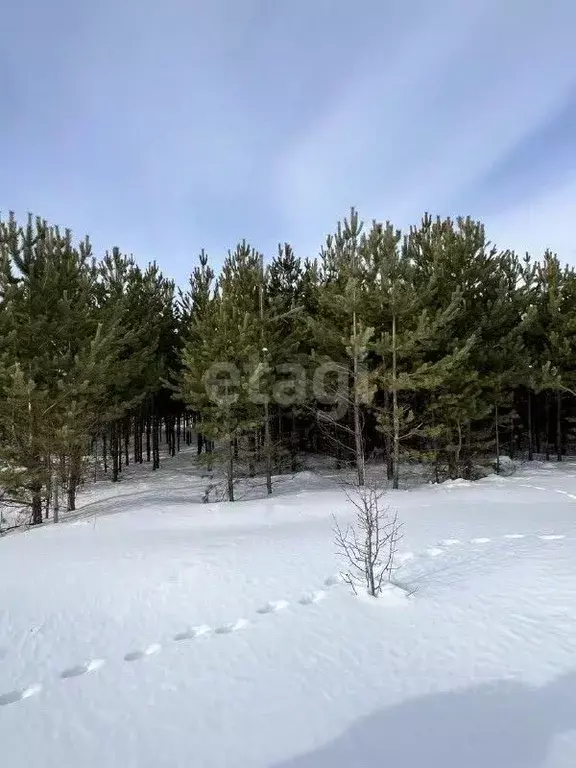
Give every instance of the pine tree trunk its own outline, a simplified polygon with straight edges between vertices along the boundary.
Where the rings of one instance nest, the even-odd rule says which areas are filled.
[[[175,439],[173,418],[170,414],[165,417],[165,428],[167,451],[169,456],[173,456],[175,452]]]
[[[53,494],[53,521],[56,525],[59,521],[59,478],[57,472],[53,480],[52,486]]]
[[[81,457],[79,456],[77,450],[70,456],[70,466],[68,479],[67,502],[68,511],[75,511],[76,507],[76,498],[78,486],[80,482],[80,473]]]
[[[143,463],[143,430],[142,413],[140,412],[137,418],[137,422],[135,425],[134,429],[135,459],[135,463]]]
[[[354,431],[355,453],[358,484],[362,488],[365,484],[365,462],[361,415],[360,410],[360,400],[358,388],[359,378],[359,370],[358,349],[356,341],[357,337],[357,320],[356,311],[353,311],[353,385],[354,389],[353,394],[353,417]]]
[[[545,453],[546,461],[550,461],[550,404],[549,393],[547,390],[545,397]]]
[[[146,448],[147,462],[151,462],[151,452],[152,448],[151,441],[151,436],[152,428],[151,419],[150,398],[147,403],[146,414]]]
[[[234,501],[234,463],[235,457],[234,440],[229,438],[228,445],[228,452],[227,475],[228,497],[229,501]]]
[[[213,445],[214,445],[212,440],[207,440],[205,444],[205,449],[207,456],[207,467],[210,472],[213,468]]]
[[[67,496],[67,511],[75,511],[76,507],[75,501],[76,503],[77,480],[74,475],[70,475],[68,483]]]
[[[393,362],[392,366],[393,390],[392,394],[393,406],[393,427],[394,431],[393,442],[393,489],[399,489],[399,469],[400,447],[400,423],[398,403],[398,395],[396,386],[397,376],[396,334],[396,316],[393,314],[392,323],[392,352]]]
[[[457,433],[458,437],[457,442],[455,453],[455,464],[456,476],[458,476],[460,472],[461,456],[462,449],[463,445],[462,430],[462,426],[459,420],[457,423]],[[454,477],[450,479],[455,479]]]
[[[155,409],[155,403],[153,407],[152,426],[152,446],[153,470],[156,470],[160,468],[160,455],[159,451],[160,445],[160,429],[161,427],[158,416]]]
[[[177,452],[179,453],[181,449],[181,417],[180,414],[177,418],[176,427]]]
[[[129,452],[130,444],[129,446],[130,438],[130,419],[131,418],[127,417],[124,422],[124,442],[125,462],[125,466],[128,467],[129,465]]]
[[[497,403],[495,405],[495,435],[496,457],[496,473],[500,475],[500,452],[499,429],[499,407]]]
[[[98,478],[98,461],[99,457],[98,450],[98,438],[94,437],[92,441],[91,448],[91,453],[93,457],[94,463],[93,482],[96,482]]]
[[[272,495],[272,450],[270,430],[269,407],[267,399],[264,405],[264,448],[265,456],[266,478],[267,495]]]
[[[562,456],[562,394],[561,390],[557,390],[556,395],[556,417],[557,415],[556,424],[556,439],[557,461],[561,462],[563,457]]]
[[[528,391],[527,405],[528,427],[528,460],[531,461],[533,460],[533,437],[532,414],[532,393],[530,389]]]
[[[113,421],[110,426],[110,448],[112,463],[112,481],[117,482],[119,478],[119,453],[118,430],[116,421]]]
[[[466,456],[464,464],[464,478],[468,480],[472,479],[473,467],[472,457],[471,440],[471,425],[470,421],[466,421]]]
[[[389,481],[393,479],[394,473],[394,466],[391,434],[388,429],[387,429],[384,435],[387,479]],[[390,395],[389,391],[385,389],[384,396],[384,410],[386,415],[386,419],[389,420],[391,412]]]
[[[345,465],[344,451],[343,446],[338,434],[338,428],[335,424],[333,427],[334,437],[335,451],[336,465],[336,469],[339,470],[343,469]]]
[[[31,486],[32,504],[32,525],[40,525],[43,523],[42,508],[41,483],[36,482]]]
[[[270,438],[271,446],[271,453],[276,474],[282,474],[282,453],[280,449],[283,431],[282,426],[282,416],[279,408],[277,410],[277,417],[275,421],[276,430],[275,434],[272,434],[272,429]]]
[[[254,478],[256,473],[255,460],[254,461],[255,451],[255,439],[254,432],[250,432],[247,436],[247,444],[248,442],[247,450],[248,470],[248,474],[250,478]]]
[[[51,473],[47,479],[46,492],[44,517],[46,521],[49,517],[49,514],[52,496],[52,476]],[[46,465],[51,467],[52,463],[52,459],[49,455],[46,458]]]
[[[122,469],[123,445],[122,446],[123,438],[123,422],[119,419],[116,423],[117,458],[118,464],[118,472],[121,473]]]
[[[511,459],[513,459],[515,454],[515,447],[514,443],[515,433],[514,417],[512,413],[510,416],[510,423],[509,446],[509,454]]]
[[[103,459],[104,471],[106,475],[108,472],[108,448],[107,433],[105,429],[102,434],[103,450]]]
[[[139,460],[138,449],[139,421],[139,416],[134,414],[132,427],[133,433],[133,463],[137,464]]]
[[[298,466],[298,440],[296,422],[296,417],[293,409],[291,415],[290,447],[291,473],[296,473]]]

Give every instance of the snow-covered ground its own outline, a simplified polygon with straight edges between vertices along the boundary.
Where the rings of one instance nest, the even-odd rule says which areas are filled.
[[[357,599],[335,577],[340,567],[334,553],[332,513],[344,522],[353,512],[333,479],[306,473],[279,481],[273,499],[216,505],[200,505],[202,481],[184,466],[191,458],[185,455],[166,463],[158,474],[141,467],[117,486],[99,484],[82,496],[79,514],[61,524],[0,539],[0,765],[10,768],[346,768],[389,766],[412,768],[575,768],[576,752],[576,464],[534,464],[507,478],[491,477],[473,484],[457,482],[389,493],[389,501],[405,525],[400,580],[417,591],[411,599],[371,601]]]

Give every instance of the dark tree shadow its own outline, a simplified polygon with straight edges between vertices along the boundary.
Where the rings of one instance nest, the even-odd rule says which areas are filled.
[[[576,670],[554,680],[545,687],[536,688],[512,681],[502,681],[453,692],[433,694],[404,702],[397,706],[381,710],[357,722],[339,738],[315,751],[278,764],[277,768],[542,768],[555,736],[576,728]],[[572,762],[576,767],[576,747]]]

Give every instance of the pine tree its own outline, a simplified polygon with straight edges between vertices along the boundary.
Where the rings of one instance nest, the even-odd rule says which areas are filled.
[[[336,428],[337,444],[348,448],[346,438],[351,438],[353,445],[351,452],[354,457],[358,486],[364,486],[366,480],[365,461],[364,409],[363,400],[366,396],[365,364],[368,352],[368,345],[374,330],[365,321],[363,313],[367,288],[367,278],[362,255],[362,233],[363,225],[353,207],[348,218],[338,225],[336,233],[328,237],[320,256],[322,285],[319,295],[319,315],[308,318],[316,336],[320,341],[320,349],[325,361],[332,363],[343,377],[335,396],[337,405],[343,406],[343,413],[338,409],[329,422]],[[351,409],[352,424],[348,423],[348,414]]]
[[[564,393],[573,394],[576,387],[576,275],[573,268],[566,266],[563,270],[556,255],[547,250],[538,269],[538,296],[536,302],[536,316],[541,335],[540,353],[540,365],[537,378],[541,387],[554,393],[556,409],[556,421],[555,436],[557,460],[561,462],[563,451],[562,410]]]
[[[174,283],[165,279],[155,263],[143,271],[136,264],[133,259],[123,256],[118,249],[106,254],[100,268],[100,284],[99,309],[104,317],[121,318],[123,333],[114,371],[108,383],[108,406],[102,420],[108,432],[113,464],[112,480],[117,480],[121,464],[121,441],[122,427],[128,414],[140,411],[142,423],[146,418],[148,423],[154,469],[159,468],[159,435],[162,397],[165,403],[170,402],[170,393],[162,388],[162,380],[168,377],[170,368],[176,365],[175,355],[177,322],[174,306]]]
[[[456,291],[460,294],[461,300],[457,323],[452,324],[449,335],[444,337],[441,353],[467,348],[466,363],[456,367],[439,392],[429,403],[429,413],[434,419],[427,429],[437,454],[447,453],[449,473],[461,471],[453,462],[463,460],[463,472],[469,475],[472,468],[473,453],[486,451],[488,446],[486,416],[496,410],[493,421],[499,425],[494,431],[494,439],[499,435],[502,407],[510,392],[509,385],[502,378],[506,370],[500,364],[505,357],[507,348],[512,353],[516,339],[521,314],[518,287],[520,273],[518,261],[512,253],[499,251],[487,241],[483,225],[468,218],[434,220],[426,214],[419,228],[412,228],[409,235],[410,258],[414,266],[414,284],[418,292],[426,291],[432,280],[437,288],[430,297],[430,309],[448,308]]]
[[[262,324],[273,337],[272,343],[273,353],[271,358],[270,351],[270,340],[266,344],[268,355],[268,363],[274,368],[276,376],[273,395],[273,401],[279,413],[279,432],[278,439],[281,443],[284,437],[283,430],[285,418],[289,420],[288,452],[290,456],[290,465],[293,472],[297,470],[299,447],[298,421],[302,418],[303,408],[306,404],[306,387],[300,372],[306,370],[306,362],[309,352],[307,341],[305,272],[301,260],[296,257],[290,245],[286,243],[278,246],[278,254],[273,260],[267,273],[265,282],[267,299],[268,315]],[[285,379],[281,378],[285,373],[290,377]]]
[[[459,346],[450,346],[447,342],[461,308],[461,295],[456,289],[444,307],[436,299],[441,286],[432,274],[426,286],[417,287],[413,257],[414,244],[411,237],[407,237],[400,248],[400,235],[388,224],[385,228],[375,223],[367,241],[367,248],[376,274],[372,299],[374,310],[380,317],[379,335],[375,340],[373,347],[379,361],[373,375],[376,386],[391,393],[391,406],[380,410],[377,417],[379,428],[392,439],[392,484],[398,489],[401,442],[425,434],[422,430],[423,423],[418,423],[415,412],[415,399],[438,388],[462,362],[470,352],[471,340],[467,340]]]
[[[183,348],[183,370],[177,385],[178,396],[191,408],[200,414],[203,431],[210,440],[225,444],[224,458],[229,500],[234,500],[235,458],[234,444],[244,435],[262,427],[262,413],[250,394],[254,374],[258,366],[261,341],[257,323],[260,311],[261,260],[259,255],[243,241],[226,259],[221,276],[212,295],[204,302],[192,306],[188,339]],[[207,291],[211,289],[210,280]]]
[[[41,497],[51,483],[51,468],[54,457],[60,455],[72,473],[81,459],[83,445],[88,438],[89,409],[75,414],[70,401],[72,382],[85,381],[87,376],[95,377],[95,360],[89,371],[82,368],[88,358],[85,353],[99,332],[92,299],[92,292],[95,274],[89,241],[81,242],[78,249],[73,246],[71,232],[62,233],[42,220],[29,218],[26,227],[19,227],[13,215],[0,229],[0,243],[4,253],[2,281],[3,304],[0,319],[2,329],[0,345],[6,358],[12,361],[12,389],[8,388],[15,397],[14,382],[21,380],[29,398],[27,424],[33,425],[35,434],[28,437],[29,448],[26,452],[26,466],[32,481],[27,485],[32,497],[35,524],[41,522]],[[16,402],[13,414],[21,412]],[[5,423],[4,430],[14,425]]]

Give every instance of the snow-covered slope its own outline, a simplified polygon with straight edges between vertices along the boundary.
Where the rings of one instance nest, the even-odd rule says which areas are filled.
[[[460,482],[390,493],[390,502],[405,524],[400,578],[417,592],[410,600],[359,601],[335,578],[340,566],[333,553],[332,513],[344,521],[351,513],[343,493],[328,480],[305,474],[283,481],[273,499],[208,506],[199,504],[199,480],[179,467],[185,456],[156,474],[136,475],[114,488],[104,484],[86,496],[81,511],[67,523],[0,539],[0,765],[10,768],[359,768],[391,765],[406,768],[574,768],[576,757],[576,465],[533,465],[506,479],[492,477],[472,485]]]

